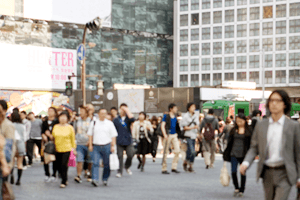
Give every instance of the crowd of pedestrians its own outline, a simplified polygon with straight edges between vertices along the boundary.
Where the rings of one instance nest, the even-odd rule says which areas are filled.
[[[146,163],[146,155],[150,154],[155,163],[159,140],[163,148],[163,153],[161,174],[169,175],[167,163],[167,158],[170,153],[174,154],[171,169],[172,173],[179,174],[178,164],[181,151],[183,160],[183,170],[195,174],[195,158],[200,152],[204,160],[206,170],[214,169],[215,154],[218,152],[223,154],[223,160],[231,163],[231,175],[234,188],[233,196],[238,197],[243,197],[246,187],[246,172],[258,155],[257,180],[262,177],[266,200],[283,200],[288,198],[292,185],[296,184],[300,189],[300,126],[298,122],[289,119],[288,115],[291,108],[291,103],[286,91],[276,90],[270,96],[267,103],[267,107],[271,114],[268,118],[263,118],[259,110],[254,111],[251,118],[239,112],[236,116],[229,116],[225,120],[216,118],[213,109],[209,109],[205,116],[196,112],[196,105],[188,102],[186,112],[181,116],[178,112],[177,106],[173,103],[168,106],[168,112],[162,116],[150,118],[145,112],[139,112],[137,120],[126,104],[122,103],[119,108],[112,107],[109,114],[106,109],[100,109],[96,115],[93,105],[79,106],[79,116],[66,110],[49,107],[47,116],[40,120],[33,112],[28,113],[14,109],[9,119],[6,117],[7,105],[6,101],[0,100],[0,154],[1,172],[0,185],[10,177],[10,183],[14,185],[14,166],[16,161],[17,177],[16,185],[21,185],[21,178],[23,171],[32,165],[35,155],[33,149],[37,148],[43,164],[45,173],[45,182],[55,182],[60,178],[60,188],[68,187],[68,169],[72,155],[76,156],[77,173],[73,180],[78,183],[83,183],[82,172],[95,188],[100,185],[99,168],[104,167],[101,180],[106,187],[111,173],[110,164],[110,155],[116,153],[119,165],[116,177],[121,179],[124,167],[127,175],[132,175],[131,166],[135,154],[139,162],[137,168],[144,172]],[[5,145],[12,145],[9,152],[4,151]],[[52,163],[52,174],[50,174],[49,163]],[[238,171],[240,171],[240,185],[238,179]],[[122,160],[126,152],[126,162]]]

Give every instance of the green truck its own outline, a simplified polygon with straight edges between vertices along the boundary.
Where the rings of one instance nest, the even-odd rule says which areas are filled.
[[[290,114],[290,116],[294,116],[294,115],[298,114],[299,117],[300,113],[300,104],[296,103],[292,103]]]

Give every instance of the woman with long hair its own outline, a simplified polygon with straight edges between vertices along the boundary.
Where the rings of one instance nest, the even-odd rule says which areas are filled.
[[[17,112],[13,112],[11,116],[11,119],[14,125],[16,131],[15,134],[16,144],[17,150],[16,155],[17,159],[18,177],[16,184],[17,185],[21,185],[21,179],[23,168],[23,158],[25,155],[26,150],[25,149],[25,139],[26,129],[24,124],[22,124],[22,120],[19,113]],[[14,180],[13,169],[12,167],[11,174],[11,184],[14,184]]]
[[[248,150],[249,150],[251,141],[252,131],[251,127],[248,124],[245,116],[243,113],[239,113],[236,119],[234,127],[231,130],[229,134],[228,143],[227,147],[223,155],[224,160],[230,162],[231,162],[231,166],[232,178],[235,189],[234,194],[235,198],[237,196],[242,197],[245,190],[246,180],[246,176],[241,174],[241,184],[239,188],[239,185],[237,175],[237,170],[238,164],[242,163]]]
[[[151,153],[153,158],[153,162],[155,162],[157,150],[158,144],[158,136],[156,130],[157,132],[158,125],[158,121],[156,116],[153,116],[151,120],[150,121],[153,129],[153,133],[151,139]]]
[[[142,168],[141,169],[142,173],[143,172],[146,159],[146,154],[150,153],[151,142],[150,138],[150,134],[152,134],[154,130],[150,122],[146,120],[146,113],[140,111],[138,120],[134,123],[132,132],[133,138],[137,140],[138,141],[137,156],[138,159],[140,163],[139,162],[138,169]],[[144,156],[143,157],[141,161],[140,155]]]

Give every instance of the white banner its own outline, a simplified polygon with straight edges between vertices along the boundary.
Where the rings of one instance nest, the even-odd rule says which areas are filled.
[[[126,103],[128,106],[128,107],[132,113],[138,113],[144,111],[144,89],[134,89],[130,90],[118,90],[118,103],[119,107],[122,103]]]
[[[99,16],[100,18],[104,20],[102,25],[105,27],[111,27],[111,20],[112,0],[83,0],[85,1],[79,0],[24,0],[24,18],[30,18],[42,20],[53,21],[59,21],[64,22],[81,24],[85,24],[90,21]]]
[[[37,89],[65,89],[65,82],[68,81],[68,75],[77,74],[77,60],[76,50],[32,46],[26,45],[16,45],[0,43],[0,61],[1,65],[0,82],[0,87],[3,88]],[[73,88],[77,89],[77,83],[76,78],[72,78]]]

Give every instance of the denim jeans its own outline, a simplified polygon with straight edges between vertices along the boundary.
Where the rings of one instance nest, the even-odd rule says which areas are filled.
[[[94,145],[93,148],[92,156],[93,160],[92,171],[92,180],[95,181],[99,182],[99,164],[101,156],[103,158],[104,168],[102,178],[103,181],[107,181],[110,175],[110,171],[109,160],[111,145],[109,144],[105,145]]]
[[[246,176],[242,175],[241,176],[241,184],[239,188],[239,184],[237,176],[237,170],[238,164],[241,164],[243,162],[244,158],[241,158],[231,157],[231,166],[232,176],[232,180],[236,190],[240,189],[238,190],[243,193],[244,193],[245,189],[246,181]]]
[[[237,169],[239,163],[240,165],[242,163],[244,158],[237,158],[232,156],[231,159],[231,172],[233,173],[237,173]]]
[[[186,157],[186,161],[189,161],[190,163],[194,163],[195,155],[196,155],[195,148],[195,139],[192,139],[188,138],[187,141],[187,146]]]

